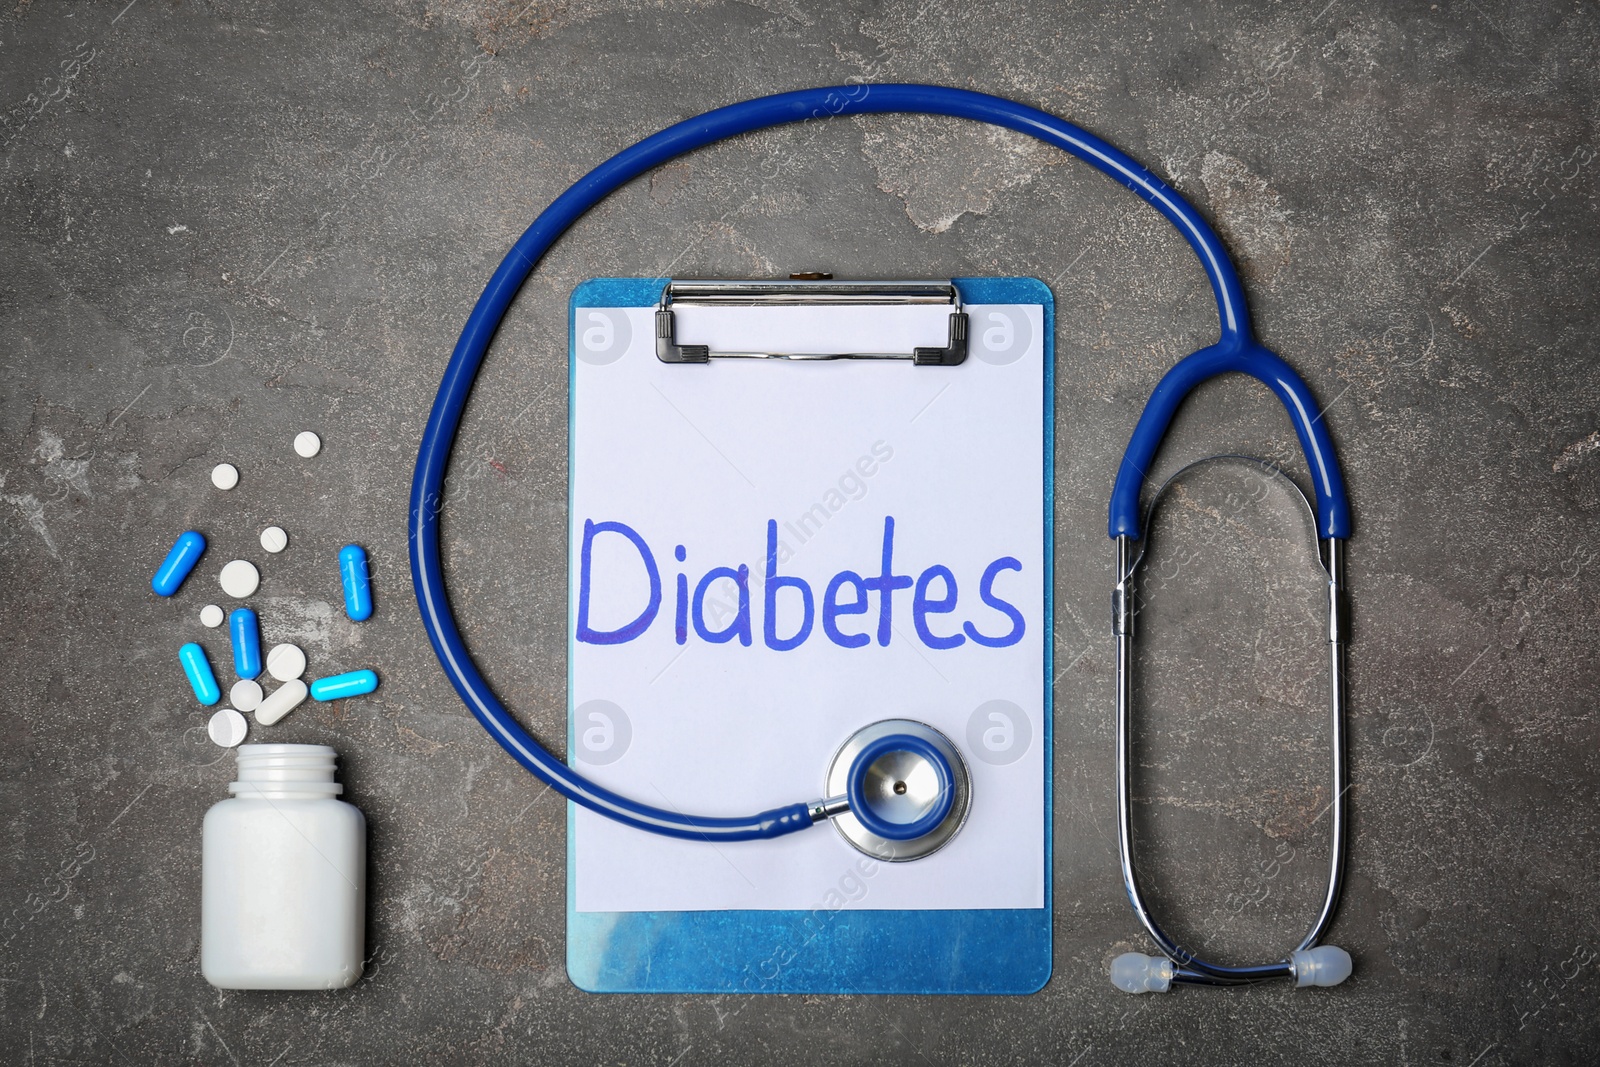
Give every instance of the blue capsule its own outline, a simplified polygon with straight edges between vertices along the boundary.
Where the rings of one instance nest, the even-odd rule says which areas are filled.
[[[194,692],[195,697],[203,705],[209,706],[218,703],[221,698],[221,691],[203,649],[199,644],[191,642],[183,645],[179,651],[179,660]]]
[[[366,621],[372,614],[373,608],[367,556],[363,548],[355,544],[348,544],[341,549],[339,555],[340,570],[347,616],[354,621]]]
[[[329,701],[343,698],[368,694],[374,691],[378,685],[378,676],[371,670],[360,670],[319,679],[311,683],[310,694],[316,701]]]
[[[260,675],[263,667],[258,620],[256,613],[252,609],[240,607],[231,612],[229,619],[235,671],[239,679],[253,679]]]
[[[200,533],[192,530],[180,535],[152,578],[151,585],[154,592],[163,597],[170,597],[175,593],[195,566],[206,548],[206,540]]]

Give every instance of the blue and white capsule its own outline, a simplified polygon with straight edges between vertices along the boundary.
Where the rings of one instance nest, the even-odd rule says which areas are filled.
[[[369,694],[378,687],[378,676],[371,670],[359,670],[312,681],[309,694],[317,701],[330,701],[344,698]]]
[[[359,544],[348,544],[339,551],[339,563],[347,616],[353,621],[364,621],[371,617],[373,609],[367,554]]]
[[[255,679],[262,673],[263,665],[258,617],[252,609],[240,607],[232,611],[229,617],[229,627],[236,675],[241,679]]]
[[[199,644],[191,642],[183,645],[179,651],[180,663],[190,683],[196,698],[202,705],[210,706],[219,702],[221,698],[221,691],[203,648]]]
[[[190,530],[180,535],[151,579],[151,586],[154,592],[163,597],[171,597],[195,567],[206,548],[206,540],[201,533]]]

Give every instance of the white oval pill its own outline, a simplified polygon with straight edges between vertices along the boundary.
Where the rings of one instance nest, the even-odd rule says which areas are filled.
[[[268,653],[266,659],[266,669],[273,678],[283,682],[297,679],[304,674],[307,664],[305,653],[295,645],[288,643],[283,643],[274,646]]]
[[[322,444],[320,437],[315,433],[310,431],[303,431],[294,438],[293,447],[297,454],[304,458],[311,458],[316,456],[320,451]]]
[[[214,713],[208,722],[207,731],[210,740],[217,745],[227,748],[235,747],[243,742],[248,732],[248,725],[243,715],[231,708],[223,708]]]
[[[219,582],[224,592],[233,597],[243,599],[253,594],[259,586],[259,572],[253,564],[244,560],[233,560],[225,565],[219,575]]]
[[[263,690],[257,681],[250,679],[244,679],[234,683],[230,690],[230,701],[237,710],[244,712],[254,711],[263,701]]]
[[[228,463],[220,463],[215,466],[211,473],[211,479],[215,487],[222,490],[230,490],[236,486],[239,480],[239,473],[236,467]]]
[[[213,604],[209,604],[200,609],[200,620],[203,625],[209,628],[220,626],[224,619],[224,612],[220,606]]]
[[[288,536],[282,528],[277,526],[269,526],[260,533],[260,543],[265,551],[275,554],[281,552],[286,548],[288,541]]]
[[[257,722],[262,725],[273,725],[305,700],[308,695],[308,686],[296,677],[287,681],[267,697],[256,710],[255,714]]]

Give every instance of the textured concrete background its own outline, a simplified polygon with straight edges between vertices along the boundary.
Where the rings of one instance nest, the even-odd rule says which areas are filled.
[[[1600,378],[1595,373],[1600,12],[1576,2],[1120,4],[1114,12],[1020,4],[634,3],[373,0],[329,5],[186,0],[8,3],[0,18],[0,354],[0,707],[3,1058],[8,1062],[1058,1063],[1421,1062],[1468,1064],[1593,1062],[1600,969],[1596,892]],[[1120,892],[1114,842],[1105,503],[1120,448],[1159,374],[1216,333],[1206,281],[1177,236],[1139,200],[1051,150],[952,120],[854,119],[763,133],[697,153],[631,185],[584,221],[532,278],[490,357],[458,448],[446,532],[452,583],[468,634],[504,698],[541,737],[564,736],[565,298],[577,280],[603,274],[1035,275],[1053,285],[1059,305],[1055,978],[1041,994],[1021,999],[593,997],[564,977],[564,808],[489,744],[434,665],[409,595],[403,531],[413,450],[446,355],[485,279],[517,233],[570,181],[620,147],[690,113],[755,94],[849,79],[934,81],[997,92],[1072,118],[1132,151],[1209,213],[1239,258],[1262,337],[1296,364],[1325,404],[1354,496],[1350,880],[1332,938],[1356,956],[1356,976],[1336,991],[1266,987],[1128,999],[1104,978],[1111,956],[1146,944]],[[1327,805],[1314,576],[1290,495],[1215,467],[1187,480],[1157,525],[1142,683],[1138,812],[1155,887],[1176,931],[1221,955],[1284,952],[1320,895]],[[292,548],[269,565],[260,599],[268,637],[305,645],[315,673],[372,665],[385,677],[375,697],[297,711],[273,736],[335,745],[373,830],[369,973],[353,990],[323,994],[223,994],[198,975],[199,819],[231,778],[172,662],[220,568],[271,521],[289,528]],[[1216,450],[1294,457],[1286,419],[1260,387],[1228,379],[1196,394],[1162,455],[1165,469]],[[370,546],[380,610],[358,628],[337,609],[332,553],[354,538]],[[196,525],[212,535],[206,561],[175,601],[156,601],[145,583],[175,532]],[[222,458],[241,466],[242,485],[221,495],[206,476]],[[303,427],[328,441],[313,463],[287,447]]]

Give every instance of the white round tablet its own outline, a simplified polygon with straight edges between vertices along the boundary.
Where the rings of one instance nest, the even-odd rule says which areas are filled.
[[[240,711],[247,712],[255,710],[261,703],[264,697],[263,689],[257,681],[249,679],[244,679],[236,682],[230,689],[230,700],[233,706]]]
[[[200,620],[203,625],[209,628],[214,628],[220,626],[224,620],[224,612],[220,606],[213,604],[207,604],[200,611]]]
[[[268,653],[266,659],[266,668],[271,677],[282,682],[287,682],[298,678],[305,673],[307,664],[304,652],[294,644],[283,643],[274,646]]]
[[[248,732],[248,725],[243,715],[231,708],[223,708],[214,713],[208,722],[207,731],[210,740],[217,745],[227,748],[235,747],[243,742]]]
[[[260,543],[265,551],[275,554],[281,552],[286,548],[288,541],[288,534],[279,526],[269,526],[260,533]]]
[[[313,458],[321,451],[322,443],[320,438],[316,433],[309,431],[302,431],[294,437],[293,447],[297,454],[304,458]]]
[[[255,566],[248,561],[235,559],[223,567],[219,576],[219,582],[224,592],[233,597],[243,599],[253,594],[259,586],[259,573]]]
[[[230,490],[236,486],[239,480],[239,473],[236,467],[228,463],[218,463],[211,472],[211,479],[215,487],[222,490]]]

